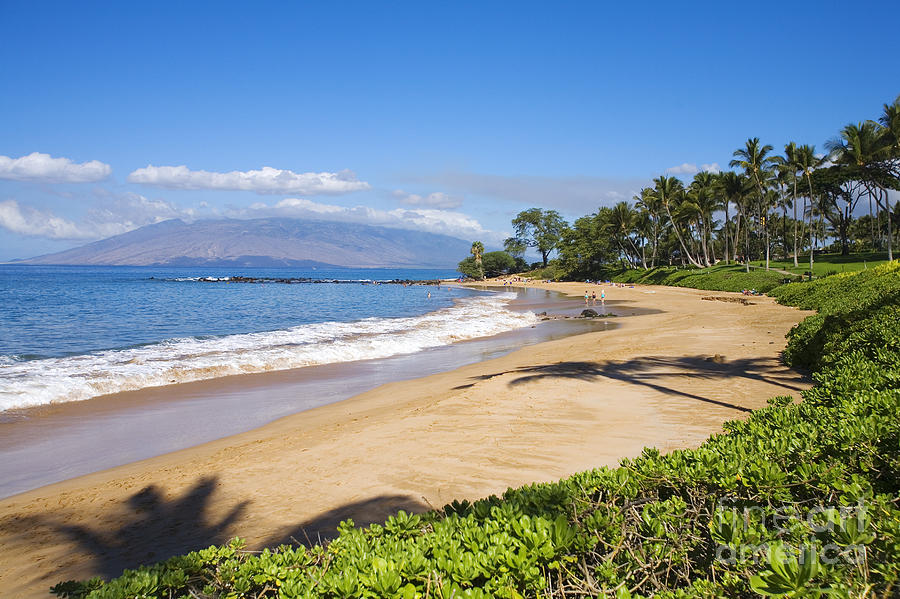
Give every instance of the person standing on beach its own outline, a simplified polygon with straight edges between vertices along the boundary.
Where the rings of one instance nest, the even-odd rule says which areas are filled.
[[[587,290],[586,290],[584,294],[584,299],[586,307],[587,306],[589,305],[589,294]]]
[[[601,297],[600,295],[601,301],[601,306],[604,306],[605,308],[605,290],[601,290]]]

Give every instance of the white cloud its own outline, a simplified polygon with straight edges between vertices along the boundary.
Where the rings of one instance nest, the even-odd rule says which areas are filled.
[[[173,189],[198,190],[204,189],[219,190],[251,191],[260,194],[296,193],[311,195],[334,195],[370,189],[370,184],[358,180],[352,171],[346,170],[335,173],[328,172],[314,173],[297,173],[265,166],[258,170],[219,173],[200,170],[194,171],[185,166],[149,166],[135,170],[128,177],[129,182],[156,186]]]
[[[43,237],[51,239],[85,239],[86,237],[76,224],[47,212],[40,211],[29,207],[20,207],[15,200],[0,201],[0,226],[12,232],[28,236]]]
[[[77,240],[96,240],[124,233],[142,226],[174,218],[183,218],[190,219],[194,214],[193,209],[179,210],[173,205],[162,200],[153,200],[131,192],[120,195],[105,195],[100,206],[91,208],[81,222],[75,222],[46,211],[27,206],[22,206],[14,200],[0,201],[0,228],[25,236],[52,239]]]
[[[305,199],[287,198],[272,205],[257,203],[244,210],[234,211],[229,216],[242,218],[281,217],[293,217],[357,223],[423,231],[443,234],[465,239],[479,239],[490,244],[500,244],[509,234],[486,230],[476,219],[462,213],[425,208],[384,210],[363,206],[346,207],[315,202]]]
[[[442,192],[434,192],[425,196],[412,193],[408,193],[402,190],[395,190],[392,195],[399,200],[402,204],[440,209],[451,209],[460,207],[463,201],[459,198],[451,196]]]
[[[630,178],[608,178],[581,176],[565,177],[545,177],[528,175],[512,176],[459,172],[448,172],[434,175],[408,177],[408,181],[438,186],[462,193],[467,197],[476,196],[506,201],[520,207],[539,206],[556,209],[575,216],[579,216],[596,211],[601,206],[611,206],[620,200],[630,200],[641,188],[651,184],[650,179]]]
[[[667,173],[678,175],[676,174],[691,175],[696,174],[699,170],[696,164],[690,163],[683,163],[683,164],[666,169]]]
[[[714,162],[709,164],[703,164],[699,167],[693,163],[686,163],[666,169],[667,173],[675,175],[679,174],[692,176],[700,172],[709,172],[715,174],[721,171],[719,164]]]
[[[94,160],[82,163],[75,163],[67,158],[56,158],[44,153],[34,152],[26,156],[16,158],[0,155],[0,179],[57,183],[80,183],[95,182],[108,178],[112,171],[110,165]]]

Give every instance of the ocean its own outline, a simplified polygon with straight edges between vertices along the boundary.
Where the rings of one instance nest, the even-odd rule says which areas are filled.
[[[325,270],[277,269],[112,267],[68,267],[0,265],[0,420],[5,411],[83,400],[114,393],[242,374],[259,373],[401,355],[530,326],[539,319],[531,312],[510,310],[511,293],[489,293],[453,286],[425,286],[375,283],[396,279],[427,280],[457,277],[453,270],[379,269],[345,269]],[[234,277],[310,279],[303,283],[235,282]]]

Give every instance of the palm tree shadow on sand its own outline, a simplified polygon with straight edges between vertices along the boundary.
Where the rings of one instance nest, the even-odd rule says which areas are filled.
[[[239,502],[221,517],[210,518],[212,497],[218,485],[217,477],[204,477],[179,496],[168,500],[157,486],[151,484],[110,509],[112,517],[108,520],[101,515],[94,526],[69,523],[73,515],[61,512],[18,518],[6,532],[22,538],[43,536],[46,532],[64,537],[72,543],[74,550],[89,556],[90,564],[80,568],[76,578],[99,576],[108,579],[120,576],[124,569],[131,569],[210,546],[224,544],[236,536],[246,537],[250,531],[241,529],[239,522],[252,501]],[[267,539],[252,544],[267,547],[304,544],[309,545],[336,537],[338,523],[351,518],[358,526],[383,521],[400,510],[420,513],[433,508],[425,503],[403,495],[382,495],[342,505],[297,524],[289,524],[278,530],[270,532]],[[63,571],[41,573],[42,583],[52,585],[72,576]],[[110,521],[121,522],[110,526]]]
[[[156,485],[150,485],[130,497],[118,508],[130,516],[116,530],[100,522],[95,529],[82,524],[70,524],[56,515],[32,516],[21,524],[39,529],[49,529],[66,537],[92,558],[94,572],[108,578],[118,576],[124,569],[165,559],[173,555],[184,553],[214,544],[221,544],[229,540],[231,526],[242,516],[250,502],[244,501],[237,504],[221,519],[210,521],[208,514],[211,497],[217,485],[217,477],[203,477],[179,497],[167,501]]]
[[[374,523],[381,523],[401,510],[411,513],[421,513],[434,509],[432,506],[406,495],[383,495],[346,504],[325,512],[296,526],[288,526],[276,532],[259,545],[267,547],[272,547],[284,544],[312,546],[314,544],[333,539],[336,535],[338,526],[343,520],[352,519],[357,527],[364,527]]]
[[[803,387],[795,385],[799,378],[796,373],[787,373],[783,367],[772,359],[754,358],[727,360],[720,356],[689,356],[669,357],[651,356],[622,361],[595,362],[579,361],[569,361],[518,369],[473,377],[478,380],[485,380],[506,374],[521,374],[507,384],[512,387],[543,379],[559,378],[592,381],[607,378],[653,389],[664,393],[687,398],[743,412],[751,412],[750,408],[725,401],[703,396],[665,384],[664,380],[674,376],[710,380],[743,378],[768,383],[784,389],[786,393],[803,391]],[[470,387],[475,383],[469,383],[456,388]]]

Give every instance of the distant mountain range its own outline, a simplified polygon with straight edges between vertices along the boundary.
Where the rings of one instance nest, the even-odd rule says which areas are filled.
[[[292,267],[413,267],[452,268],[470,253],[471,242],[444,235],[358,224],[282,218],[247,220],[209,220],[186,223],[180,220],[168,220],[76,248],[20,261],[27,264],[80,265]]]

